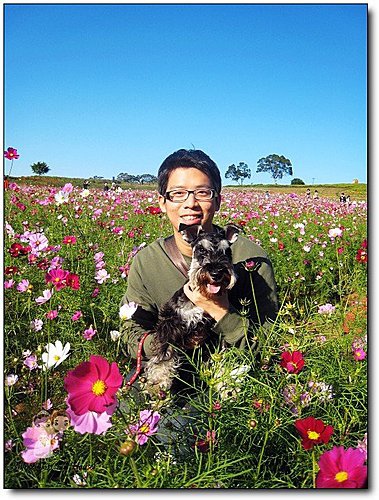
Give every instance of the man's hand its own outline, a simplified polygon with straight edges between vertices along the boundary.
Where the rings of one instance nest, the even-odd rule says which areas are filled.
[[[228,312],[229,306],[229,301],[227,292],[225,292],[221,295],[214,295],[214,299],[208,299],[203,296],[196,290],[191,290],[188,282],[184,286],[184,292],[187,297],[192,302],[198,307],[202,309],[215,319],[216,323]]]

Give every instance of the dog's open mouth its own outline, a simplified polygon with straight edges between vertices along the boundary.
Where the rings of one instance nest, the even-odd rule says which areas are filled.
[[[208,292],[208,293],[212,294],[216,294],[220,291],[221,287],[221,285],[214,283],[208,283],[206,287]]]

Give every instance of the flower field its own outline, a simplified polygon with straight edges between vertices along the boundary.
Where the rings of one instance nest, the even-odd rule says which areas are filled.
[[[126,385],[125,378],[136,367],[127,355],[119,332],[121,321],[128,321],[134,310],[120,312],[120,302],[127,288],[128,271],[135,254],[158,237],[170,234],[170,225],[158,207],[156,193],[150,190],[84,190],[67,183],[64,188],[10,184],[4,194],[4,407],[4,488],[307,488],[367,488],[367,205],[363,201],[346,204],[326,198],[313,200],[297,194],[266,194],[252,190],[224,190],[222,206],[216,217],[215,224],[235,223],[243,229],[244,235],[264,247],[272,261],[278,286],[280,313],[268,332],[257,331],[258,349],[241,351],[233,348],[213,354],[207,363],[195,367],[202,388],[194,388],[186,403],[197,410],[183,432],[172,429],[173,442],[161,438],[162,429],[170,429],[173,415],[180,419],[188,409],[174,406],[169,396],[156,402]]]

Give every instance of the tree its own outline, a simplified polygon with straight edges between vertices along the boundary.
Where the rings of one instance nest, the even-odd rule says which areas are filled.
[[[249,169],[247,164],[241,161],[237,167],[233,164],[229,166],[225,174],[225,178],[230,178],[234,181],[239,182],[242,186],[244,178],[250,178],[251,176],[251,170]]]
[[[305,185],[305,183],[302,179],[298,178],[294,178],[293,180],[292,178],[291,185]]]
[[[32,163],[31,168],[35,174],[42,175],[47,173],[51,170],[45,162],[37,162],[33,164]]]
[[[258,167],[256,171],[257,173],[262,172],[270,172],[274,180],[282,179],[283,175],[288,175],[292,176],[293,172],[292,165],[289,159],[285,158],[284,156],[280,156],[276,154],[273,154],[266,157],[259,159],[257,163]]]
[[[156,183],[158,179],[157,178],[157,177],[151,174],[143,174],[139,176],[139,182],[142,184]]]

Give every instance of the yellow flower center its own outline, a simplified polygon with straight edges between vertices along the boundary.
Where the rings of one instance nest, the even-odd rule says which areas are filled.
[[[142,425],[139,429],[139,432],[142,433],[147,433],[149,430],[149,425],[147,424]]]
[[[320,437],[320,434],[315,431],[307,431],[307,436],[308,434],[309,439],[316,440]]]
[[[359,357],[363,354],[359,351],[356,351],[355,354],[358,358]]]
[[[56,355],[54,357],[54,361],[56,361],[60,360],[60,356]]]
[[[104,394],[107,388],[106,384],[102,380],[98,380],[93,384],[92,389],[92,391],[96,396],[100,396]]]
[[[55,282],[59,282],[60,280],[59,276],[58,278],[57,276],[54,280]]]
[[[348,473],[345,471],[340,471],[335,475],[335,479],[339,482],[343,482],[347,480],[348,478]]]

